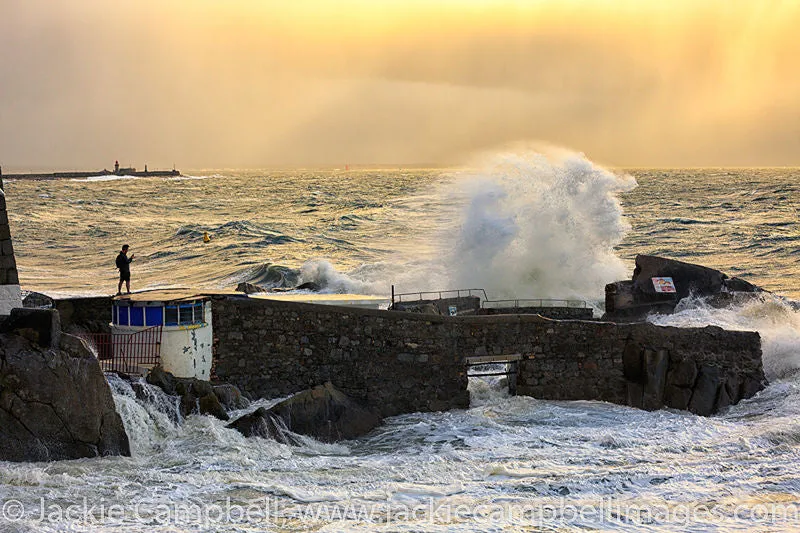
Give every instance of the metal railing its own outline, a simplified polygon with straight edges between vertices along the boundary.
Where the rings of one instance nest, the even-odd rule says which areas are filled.
[[[580,300],[554,299],[507,299],[505,300],[485,300],[481,303],[482,308],[514,308],[537,307],[555,307],[578,308],[588,308],[586,301]]]
[[[104,371],[115,371],[133,374],[141,374],[144,368],[151,367],[159,364],[162,335],[162,326],[156,326],[134,333],[93,333],[82,336],[95,351]]]
[[[404,297],[406,297],[406,301],[414,301],[407,297],[415,296],[419,300],[433,299],[457,298],[475,296],[482,297],[481,300],[488,300],[488,297],[484,289],[480,288],[474,288],[470,289],[458,289],[435,291],[429,291],[405,293],[400,293],[398,294],[392,293],[392,301],[402,302]]]

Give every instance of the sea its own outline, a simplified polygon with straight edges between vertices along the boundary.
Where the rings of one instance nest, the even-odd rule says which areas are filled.
[[[0,462],[0,531],[196,532],[315,531],[449,532],[618,531],[799,531],[800,519],[800,168],[617,169],[602,167],[580,153],[515,150],[485,154],[464,167],[443,169],[376,168],[268,171],[223,169],[189,171],[177,178],[112,177],[46,181],[6,180],[5,191],[22,289],[56,295],[107,295],[116,292],[115,257],[122,243],[131,245],[133,290],[160,287],[234,288],[239,282],[286,288],[313,281],[324,292],[377,294],[483,288],[490,298],[564,298],[585,300],[601,316],[605,283],[631,277],[636,254],[656,254],[715,268],[769,290],[760,298],[720,310],[690,296],[670,315],[650,316],[653,323],[683,327],[712,325],[761,333],[767,389],[710,418],[667,409],[651,412],[593,401],[560,402],[510,396],[499,377],[471,378],[469,409],[396,416],[360,439],[328,445],[303,436],[295,446],[242,435],[209,416],[180,416],[175,400],[146,385],[148,400],[137,399],[129,384],[112,375],[108,379],[132,445],[132,456],[35,463]],[[253,407],[278,401],[258,398]]]

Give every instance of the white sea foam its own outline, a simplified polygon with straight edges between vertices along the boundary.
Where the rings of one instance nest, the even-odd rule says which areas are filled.
[[[84,178],[73,178],[69,181],[78,182],[102,182],[122,180],[137,179],[141,179],[135,176],[125,175],[105,175],[101,176],[92,176]]]

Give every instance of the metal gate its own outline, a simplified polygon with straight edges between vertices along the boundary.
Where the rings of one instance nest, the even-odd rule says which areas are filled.
[[[159,364],[162,335],[162,326],[154,326],[135,333],[100,333],[88,334],[84,337],[94,350],[103,370],[121,372],[129,374],[143,374],[150,368]]]

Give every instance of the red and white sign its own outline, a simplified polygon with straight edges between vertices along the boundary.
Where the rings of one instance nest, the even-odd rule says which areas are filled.
[[[652,280],[654,288],[657,293],[677,293],[672,277],[653,277]]]

